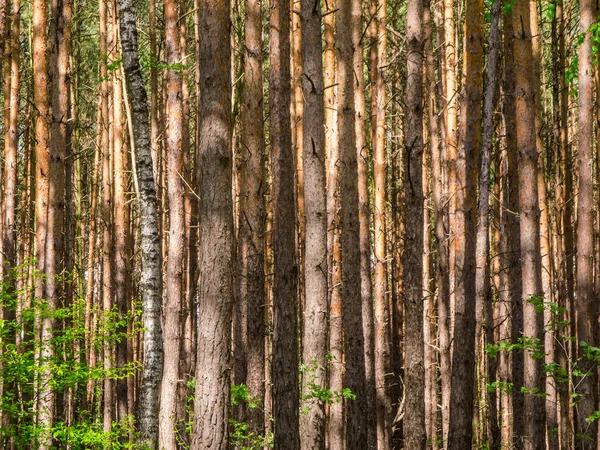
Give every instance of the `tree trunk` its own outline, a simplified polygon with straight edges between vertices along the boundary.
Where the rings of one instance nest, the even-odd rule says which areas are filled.
[[[357,153],[356,147],[353,60],[354,49],[352,43],[352,0],[340,0],[337,20],[336,38],[339,58],[338,71],[338,119],[340,170],[341,243],[342,265],[342,315],[345,362],[345,385],[357,398],[343,400],[346,413],[346,448],[366,448],[367,444],[365,382],[364,335],[356,330],[363,330],[360,275],[361,268],[360,253],[360,233],[358,213]]]
[[[201,196],[199,211],[200,270],[199,291],[199,316],[206,324],[199,329],[194,410],[194,434],[191,448],[197,450],[226,448],[228,444],[228,425],[230,401],[230,387],[229,374],[233,296],[233,213],[232,188],[231,83],[230,10],[228,1],[201,0],[200,36],[211,36],[211,39],[200,39],[200,63],[202,68],[200,76],[199,139],[199,192]]]
[[[167,89],[166,108],[166,120],[167,186],[169,206],[169,239],[165,285],[166,293],[165,297],[163,327],[164,367],[160,395],[159,432],[160,448],[167,450],[175,450],[177,446],[177,439],[175,431],[177,412],[176,395],[179,376],[179,365],[181,345],[181,316],[183,296],[183,285],[185,226],[182,138],[183,125],[182,102],[182,78],[174,66],[182,61],[180,48],[178,0],[165,0],[164,5],[165,27],[165,55],[168,66],[166,76]]]
[[[120,26],[123,64],[131,113],[134,142],[135,166],[139,189],[138,196],[140,214],[142,265],[141,282],[144,334],[144,343],[142,383],[138,396],[138,427],[140,434],[139,443],[153,449],[158,449],[158,425],[159,389],[161,384],[163,360],[163,350],[161,320],[161,297],[162,287],[160,242],[156,190],[153,174],[147,97],[139,60],[135,9],[132,0],[119,0]]]
[[[406,414],[404,422],[404,441],[406,450],[424,450],[426,444],[424,386],[425,371],[424,362],[423,306],[423,257],[424,239],[423,232],[424,212],[422,171],[423,159],[423,57],[424,44],[423,21],[423,2],[419,0],[410,0],[407,4],[407,82],[405,144],[405,159],[406,225],[404,241],[404,300],[406,311],[406,329],[405,382]]]
[[[250,432],[265,434],[264,412],[265,386],[264,380],[265,362],[265,327],[266,307],[264,266],[266,217],[264,201],[265,189],[265,177],[263,93],[262,11],[261,0],[247,0],[245,30],[245,86],[242,97],[241,118],[241,140],[242,144],[238,162],[239,208],[238,219],[238,247],[237,254],[239,271],[238,282],[240,296],[239,301],[245,306],[246,314],[244,328],[242,332],[246,356],[246,383],[251,398],[261,400],[261,408],[248,409],[246,418]]]
[[[494,345],[494,326],[492,312],[492,304],[493,300],[490,283],[490,244],[489,240],[490,232],[489,208],[490,196],[490,171],[491,167],[496,95],[496,72],[498,63],[500,46],[500,37],[499,22],[501,10],[501,4],[497,2],[492,5],[492,18],[489,42],[489,53],[487,67],[484,112],[483,139],[479,171],[479,196],[476,250],[476,318],[477,323],[476,344],[481,346],[478,355],[484,358],[486,345]],[[497,422],[497,399],[495,390],[487,389],[487,405],[486,418],[488,435],[487,440],[492,450],[500,450],[500,429]],[[486,383],[493,383],[495,379],[494,361],[490,359],[487,363]]]
[[[528,348],[523,352],[524,422],[524,449],[544,448],[545,444],[545,399],[535,394],[539,392],[544,392],[545,384],[543,366],[543,359],[536,358],[534,353],[544,349],[543,336],[543,311],[538,312],[537,302],[542,294],[539,219],[540,214],[538,202],[537,170],[538,158],[535,133],[530,132],[535,129],[535,96],[533,79],[534,73],[529,3],[515,3],[512,13],[512,21],[514,33],[514,60],[516,72],[515,82],[516,106],[516,131],[519,154],[519,207],[521,246],[523,326],[524,336],[534,340],[534,348]]]
[[[36,81],[34,85],[34,101],[37,114],[35,130],[36,180],[36,237],[35,248],[39,273],[44,277],[37,276],[35,297],[37,301],[46,303],[50,313],[58,306],[59,288],[56,275],[60,274],[60,261],[62,261],[62,205],[64,190],[64,149],[50,146],[50,127],[52,119],[49,97],[48,46],[47,29],[47,3],[42,0],[34,0],[33,5],[33,75]],[[54,421],[55,391],[50,385],[51,372],[47,364],[42,363],[45,368],[41,371],[37,404],[37,424],[42,431],[38,447],[43,450],[49,449],[52,444],[51,428]],[[54,321],[50,314],[39,312],[37,324],[40,342],[40,362],[52,360],[55,354],[51,340],[54,334]]]
[[[597,436],[597,420],[588,420],[597,408],[597,371],[586,346],[596,347],[597,323],[593,281],[594,245],[593,167],[594,163],[594,65],[592,47],[592,32],[589,27],[595,23],[596,11],[596,2],[586,0],[580,3],[580,22],[581,32],[585,34],[585,39],[579,48],[578,149],[579,180],[577,206],[577,242],[576,315],[578,344],[577,355],[577,368],[583,375],[574,380],[579,400],[576,407],[577,418],[576,427],[576,449],[590,449],[594,447]]]
[[[327,218],[325,166],[324,89],[321,36],[321,9],[316,6],[314,0],[301,0],[302,51],[303,68],[302,81],[302,90],[304,102],[303,131],[303,153],[304,199],[305,216],[300,220],[305,220],[304,291],[305,301],[303,319],[302,362],[308,369],[302,373],[303,412],[300,422],[301,448],[306,449],[325,449],[325,404],[321,399],[309,397],[316,385],[321,389],[326,388],[327,318],[328,278],[327,261]]]

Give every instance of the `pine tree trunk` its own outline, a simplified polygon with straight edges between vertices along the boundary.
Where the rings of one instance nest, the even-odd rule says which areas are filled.
[[[250,432],[264,434],[265,426],[263,413],[265,393],[264,373],[265,369],[265,311],[266,305],[264,268],[266,219],[264,199],[265,191],[265,150],[263,115],[263,83],[262,66],[263,62],[262,39],[262,9],[260,0],[247,0],[246,7],[245,38],[246,53],[245,58],[245,87],[243,92],[241,112],[241,150],[238,159],[239,210],[238,217],[238,247],[237,254],[239,271],[238,286],[240,296],[239,300],[246,309],[245,321],[242,325],[243,344],[246,352],[246,382],[250,397],[260,399],[261,408],[248,409],[246,418]]]
[[[298,449],[300,445],[299,426],[299,397],[298,362],[298,313],[297,290],[298,271],[295,244],[295,219],[294,184],[294,161],[291,145],[290,102],[290,6],[288,0],[271,0],[270,28],[269,81],[270,96],[269,100],[270,120],[273,224],[272,237],[274,273],[273,282],[273,319],[274,323],[272,372],[273,380],[273,407],[275,448]]]
[[[324,107],[324,86],[321,35],[321,9],[316,6],[314,0],[301,0],[302,51],[303,68],[302,79],[302,90],[304,102],[303,132],[304,217],[300,218],[305,221],[304,289],[305,301],[303,317],[302,363],[309,368],[302,373],[303,398],[314,390],[313,383],[322,389],[326,388],[327,318],[328,281],[327,258],[327,214],[326,195]],[[300,422],[301,449],[325,449],[325,404],[321,399],[309,397],[302,402],[303,413]]]
[[[594,256],[594,209],[593,204],[594,128],[594,67],[592,47],[592,31],[588,28],[595,23],[596,5],[594,1],[582,1],[580,7],[580,22],[581,32],[585,34],[585,39],[579,48],[578,155],[579,177],[577,208],[577,244],[576,313],[578,345],[577,354],[577,369],[583,374],[574,380],[579,400],[576,409],[577,414],[576,431],[576,449],[590,449],[594,447],[597,436],[597,420],[588,420],[597,408],[598,387],[597,382],[597,372],[594,364],[586,349],[587,346],[596,346],[597,329],[596,308],[596,300],[594,296],[593,276]]]
[[[200,260],[199,299],[199,316],[206,324],[198,329],[198,348],[194,410],[194,434],[191,448],[197,450],[226,448],[228,443],[228,429],[230,389],[229,373],[233,298],[233,213],[232,190],[231,84],[230,9],[226,0],[216,2],[204,0],[200,2],[201,10],[199,28],[201,36],[211,36],[212,39],[200,39],[200,64],[203,69],[200,74],[199,141],[199,183],[198,190],[200,194],[199,221]]]
[[[543,312],[538,310],[536,303],[542,294],[539,222],[540,213],[538,201],[537,171],[538,159],[535,134],[530,131],[535,129],[535,115],[534,68],[529,3],[515,3],[512,13],[515,74],[516,126],[517,144],[519,151],[519,207],[521,246],[523,330],[524,336],[536,340],[536,349],[543,351]],[[523,353],[524,420],[523,436],[525,449],[543,448],[545,444],[545,399],[534,394],[544,391],[545,385],[543,366],[543,359],[534,358],[534,349],[527,349]]]
[[[419,0],[410,0],[407,4],[407,67],[405,149],[405,169],[406,220],[404,242],[404,300],[406,311],[405,397],[407,413],[404,420],[404,441],[406,450],[424,450],[426,445],[424,383],[425,374],[424,359],[423,307],[423,260],[424,238],[423,234],[424,212],[422,171],[423,159],[423,62],[424,41],[423,18],[423,2]]]

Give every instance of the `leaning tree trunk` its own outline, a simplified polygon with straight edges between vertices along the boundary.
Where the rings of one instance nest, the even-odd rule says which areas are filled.
[[[163,353],[161,318],[161,291],[162,287],[161,266],[161,254],[156,189],[153,173],[148,116],[148,102],[139,60],[136,21],[136,11],[132,0],[119,0],[121,41],[123,64],[131,113],[136,171],[139,192],[138,197],[140,213],[142,264],[141,282],[144,334],[142,385],[139,392],[138,405],[139,443],[154,449],[158,449],[158,424],[159,392],[162,377]]]

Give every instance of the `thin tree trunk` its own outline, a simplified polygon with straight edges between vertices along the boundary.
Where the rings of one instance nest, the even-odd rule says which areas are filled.
[[[405,164],[406,226],[404,240],[404,278],[404,300],[406,311],[405,325],[406,329],[405,382],[406,414],[404,422],[404,441],[406,450],[424,450],[426,443],[424,385],[425,370],[424,363],[423,308],[423,257],[424,239],[423,232],[424,212],[422,171],[423,157],[423,64],[424,37],[423,26],[423,2],[419,0],[409,0],[407,4],[407,82],[405,144]]]
[[[346,448],[367,448],[367,422],[364,412],[366,408],[364,336],[359,330],[363,329],[361,290],[360,232],[358,212],[359,206],[358,201],[357,162],[355,116],[352,31],[352,0],[340,0],[337,19],[336,38],[339,58],[338,71],[338,119],[340,170],[341,244],[342,264],[342,314],[345,363],[345,385],[357,398],[343,400],[346,413]]]
[[[372,91],[372,131],[374,186],[374,263],[374,338],[376,405],[377,431],[377,448],[381,450],[388,450],[390,446],[390,435],[391,427],[389,422],[391,414],[391,405],[386,376],[390,369],[389,315],[387,295],[386,252],[386,184],[387,172],[386,161],[385,116],[386,96],[383,72],[386,62],[386,0],[377,0],[377,15],[374,19],[376,30],[375,43],[370,52],[376,52],[376,58],[371,57],[371,62],[376,64],[371,69],[372,77],[371,81]]]
[[[167,88],[166,109],[166,119],[167,186],[169,205],[169,239],[165,285],[166,292],[164,308],[163,343],[165,353],[163,375],[160,393],[159,434],[160,447],[166,450],[173,450],[177,448],[176,426],[177,398],[176,394],[179,377],[179,365],[181,345],[181,317],[183,294],[183,286],[185,226],[183,167],[182,131],[184,118],[182,112],[182,77],[173,67],[181,62],[178,0],[166,0],[164,4],[165,26],[165,54],[168,67],[166,77]]]
[[[363,27],[361,0],[352,0],[352,40],[354,48],[353,58],[355,110],[356,143],[357,153],[359,213],[361,268],[361,289],[363,324],[364,345],[365,351],[366,403],[368,411],[374,411],[376,407],[374,331],[371,277],[371,248],[369,186],[369,149],[366,142],[365,111],[365,90],[362,37]],[[369,414],[367,420],[367,427],[368,448],[375,448],[377,444],[377,414]]]
[[[577,206],[577,242],[576,315],[578,344],[577,355],[577,369],[583,374],[575,379],[575,391],[579,399],[576,408],[577,420],[576,449],[590,449],[594,447],[597,436],[597,420],[588,420],[597,408],[598,389],[597,384],[597,370],[586,349],[587,345],[596,347],[597,324],[593,282],[594,244],[593,170],[594,160],[594,147],[593,143],[594,133],[594,67],[592,47],[592,31],[588,28],[595,23],[596,11],[596,3],[588,0],[580,3],[580,22],[581,32],[585,34],[585,38],[579,49],[578,149],[579,180]]]
[[[494,338],[492,308],[493,301],[490,283],[490,244],[489,240],[490,232],[489,208],[490,196],[490,171],[491,167],[496,93],[496,72],[498,63],[500,46],[500,35],[499,24],[501,3],[497,2],[492,5],[492,18],[489,42],[489,53],[487,65],[486,84],[484,107],[483,139],[479,171],[479,196],[476,250],[476,318],[477,323],[476,344],[481,346],[481,351],[477,354],[484,358],[486,345],[494,345]],[[488,389],[486,401],[487,405],[487,440],[491,449],[500,450],[500,429],[497,422],[497,400],[495,390]],[[487,366],[486,382],[492,384],[495,380],[495,371],[491,370],[493,362],[488,359]]]
[[[238,247],[237,254],[239,271],[238,282],[240,296],[239,301],[245,306],[246,314],[244,328],[242,332],[246,356],[246,383],[251,398],[261,400],[261,408],[248,409],[246,418],[250,432],[265,434],[264,412],[265,386],[264,380],[265,362],[265,319],[266,315],[265,278],[264,270],[266,217],[264,200],[265,190],[265,170],[263,108],[263,85],[262,66],[263,62],[262,41],[262,13],[261,0],[246,0],[245,41],[246,50],[245,61],[245,85],[242,97],[241,118],[241,147],[238,163],[239,204],[238,223]]]

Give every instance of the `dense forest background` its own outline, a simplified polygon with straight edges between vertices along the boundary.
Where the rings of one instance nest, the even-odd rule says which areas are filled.
[[[598,301],[600,297],[600,30],[598,1],[525,0],[0,0],[0,143],[0,449],[283,449],[381,450],[402,449],[595,449],[600,441]]]

